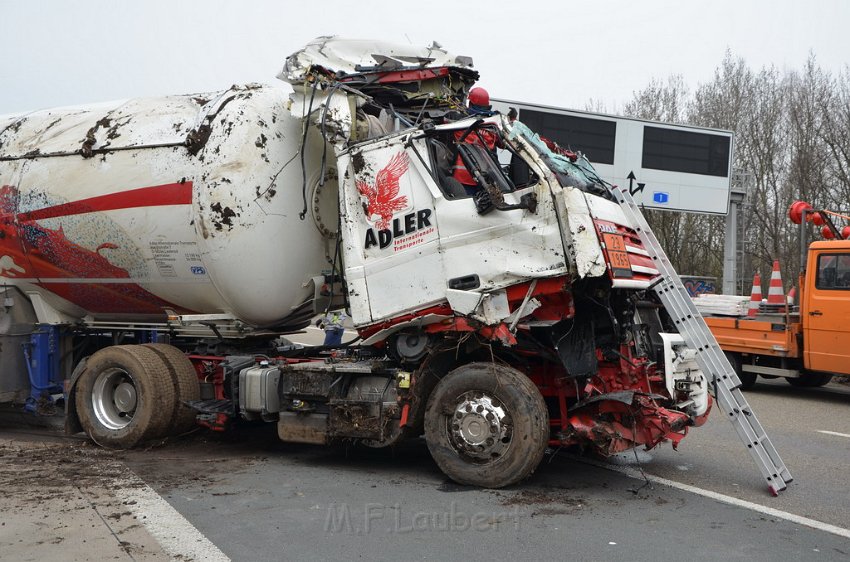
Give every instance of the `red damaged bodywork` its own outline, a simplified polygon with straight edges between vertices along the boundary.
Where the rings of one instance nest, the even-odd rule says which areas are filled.
[[[644,446],[649,449],[669,439],[675,448],[686,434],[690,425],[695,425],[686,414],[659,406],[652,395],[633,393],[632,402],[628,404],[615,399],[602,400],[586,407],[575,408],[567,420],[567,429],[558,435],[558,442],[563,445],[580,445],[586,447],[591,444],[596,451],[606,456],[631,449],[637,446]],[[708,412],[699,417],[704,420]]]
[[[708,417],[711,407],[710,398],[708,411],[695,419],[682,412],[664,407],[662,403],[670,403],[670,399],[658,393],[664,391],[665,383],[663,376],[657,372],[655,364],[645,358],[629,356],[630,347],[626,345],[620,347],[622,358],[616,362],[600,360],[598,374],[587,381],[582,390],[582,399],[571,406],[566,417],[562,419],[555,441],[561,445],[576,445],[591,447],[604,456],[610,455],[640,446],[651,448],[669,439],[675,449],[690,427],[702,425]]]
[[[611,279],[626,279],[640,281],[652,281],[659,273],[638,235],[633,229],[609,221],[594,219],[597,233],[605,255],[609,273]]]
[[[529,320],[556,322],[574,317],[576,313],[570,278],[556,277],[517,285],[506,288],[510,311],[516,311],[526,299],[534,298],[540,306],[517,324],[515,334],[505,322],[489,326],[468,317],[456,315],[447,304],[431,307],[361,329],[359,334],[365,338],[398,324],[430,315],[446,316],[443,320],[423,326],[425,333],[474,333],[484,340],[497,341],[512,348],[527,361],[522,369],[538,388],[550,407],[550,423],[553,433],[550,444],[554,446],[577,445],[606,456],[641,446],[651,448],[667,440],[675,447],[687,433],[689,427],[702,425],[708,417],[711,407],[699,417],[693,418],[686,413],[669,408],[675,401],[668,396],[664,376],[648,358],[636,355],[632,343],[620,345],[619,358],[612,361],[596,349],[598,370],[594,376],[580,380],[570,376],[561,363],[544,358],[538,352],[517,347],[517,339]],[[642,249],[639,239],[622,226],[617,232],[624,240],[627,247]],[[629,251],[630,264],[651,268],[651,259],[633,251]],[[633,278],[650,279],[652,275],[633,271]],[[609,234],[610,225],[599,234]]]
[[[499,341],[503,344],[509,346],[515,345],[517,341],[515,337],[506,324],[500,323],[492,326],[482,325],[477,322],[471,321],[463,317],[455,317],[439,323],[430,325],[425,328],[425,333],[458,332],[474,332],[479,334],[483,338],[487,340]]]
[[[488,326],[467,317],[456,315],[447,302],[383,321],[372,325],[359,328],[358,333],[362,339],[367,339],[376,334],[397,325],[428,316],[444,316],[445,320],[424,326],[425,333],[476,332],[484,339],[500,341],[506,345],[516,345],[516,339],[505,323]],[[525,298],[535,298],[541,305],[530,314],[531,319],[542,321],[557,321],[574,317],[575,310],[570,288],[570,280],[566,277],[553,277],[555,278],[537,280],[530,294],[531,281],[506,288],[510,310],[517,310]]]
[[[705,413],[694,419],[686,413],[670,408],[674,401],[666,395],[666,386],[664,377],[655,364],[644,357],[634,356],[631,344],[620,345],[619,360],[606,360],[601,351],[597,350],[598,369],[594,376],[580,381],[569,376],[561,365],[547,361],[531,362],[526,372],[535,383],[550,406],[550,425],[553,431],[551,446],[566,446],[575,445],[592,450],[604,456],[642,446],[649,449],[669,439],[675,448],[691,426],[700,426],[706,421],[711,409],[711,400]]]
[[[382,84],[412,82],[448,77],[451,71],[446,67],[431,68],[422,69],[374,73],[376,77],[375,82]],[[358,75],[341,78],[340,82],[349,82],[362,80],[364,75],[358,74]]]

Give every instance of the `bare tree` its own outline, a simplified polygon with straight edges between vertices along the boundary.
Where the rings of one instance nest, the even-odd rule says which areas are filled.
[[[827,172],[826,178],[830,185],[835,186],[832,191],[833,199],[832,204],[845,212],[850,211],[850,66],[846,66],[832,85],[831,96],[820,98],[819,102],[820,110],[823,117],[823,126],[821,132],[821,138],[830,157],[830,166]]]
[[[836,78],[821,68],[812,53],[802,69],[781,71],[772,66],[752,71],[743,60],[727,51],[711,81],[697,86],[692,96],[680,76],[671,76],[666,82],[655,78],[643,89],[635,92],[623,110],[626,115],[647,119],[729,129],[736,133],[733,167],[749,172],[754,179],[749,198],[747,251],[752,255],[753,267],[767,275],[774,259],[780,260],[787,290],[798,272],[799,229],[787,219],[787,207],[797,199],[807,200],[815,206],[850,211],[850,66]],[[675,266],[683,273],[720,276],[722,271],[723,217],[649,210],[648,218]]]

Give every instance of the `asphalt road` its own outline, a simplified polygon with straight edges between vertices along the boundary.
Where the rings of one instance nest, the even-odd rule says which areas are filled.
[[[437,470],[422,442],[412,442],[395,451],[349,450],[275,444],[272,435],[258,435],[246,442],[194,445],[126,456],[124,462],[220,549],[234,560],[398,559],[643,560],[686,557],[692,560],[768,560],[785,559],[840,560],[850,556],[850,540],[665,486],[641,486],[644,482],[560,456],[548,457],[530,482],[507,490],[489,491],[454,485]]]
[[[0,420],[0,437],[13,440],[16,452],[0,457],[0,484],[16,475],[14,501],[6,510],[0,496],[0,520],[12,521],[34,500],[51,520],[43,479],[23,479],[21,469],[52,459],[67,474],[75,496],[86,497],[82,477],[125,470],[136,475],[219,550],[234,560],[411,559],[657,560],[663,558],[698,560],[850,560],[850,538],[796,523],[779,516],[621,474],[560,452],[549,454],[530,480],[506,490],[490,491],[459,486],[447,480],[436,467],[420,439],[391,450],[317,447],[280,443],[273,425],[248,426],[230,434],[195,433],[152,448],[127,452],[105,451],[73,439],[53,440],[51,452],[34,456],[20,450],[30,440],[41,441],[34,431]],[[794,389],[781,381],[759,385],[746,395],[796,479],[778,499],[770,497],[752,461],[729,423],[716,414],[705,427],[693,430],[676,453],[669,446],[649,453],[638,452],[644,472],[847,529],[850,506],[844,475],[850,438],[819,431],[850,434],[850,387],[836,385],[814,390]],[[146,538],[129,539],[127,535],[163,513],[146,514],[133,497],[134,489],[120,490],[117,499],[92,501],[108,534],[101,541],[105,546],[114,534],[128,560],[160,560],[165,556]],[[57,542],[33,541],[40,559],[66,559],[71,538],[59,542],[67,524],[56,525]],[[29,523],[24,521],[0,539],[6,553]],[[614,460],[613,469],[634,461],[634,453]],[[131,523],[116,532],[114,516],[125,522],[133,511]],[[87,540],[76,546],[96,560],[99,551],[87,551]],[[167,530],[172,518],[159,521]]]
[[[376,559],[493,559],[656,560],[663,556],[703,560],[850,559],[850,540],[761,513],[662,485],[652,485],[562,454],[548,455],[531,480],[507,490],[489,491],[454,485],[442,475],[431,460],[423,441],[413,441],[391,451],[359,448],[330,448],[288,445],[277,441],[272,427],[260,427],[239,436],[207,436],[181,446],[127,455],[123,461],[226,554],[238,560],[371,558]],[[847,434],[850,427],[850,388],[837,385],[815,390],[793,389],[782,381],[758,386],[746,395],[796,479],[778,499],[770,497],[756,468],[731,426],[720,415],[685,439],[678,453],[667,447],[649,454],[639,453],[645,472],[845,528],[850,506],[844,475],[850,438],[818,433],[818,429]],[[634,459],[634,453],[614,462],[615,466]]]
[[[652,458],[643,468],[649,473],[790,512],[841,527],[850,527],[850,488],[845,477],[850,467],[850,386],[834,383],[821,388],[805,389],[791,387],[783,380],[760,380],[755,387],[743,393],[795,480],[776,498],[767,497],[761,476],[730,423],[715,411],[706,425],[693,430],[676,452],[669,445],[649,453]]]

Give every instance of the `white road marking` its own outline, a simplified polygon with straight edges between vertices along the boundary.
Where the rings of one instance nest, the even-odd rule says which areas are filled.
[[[229,562],[230,558],[220,550],[154,490],[126,468],[120,482],[113,491],[117,498],[121,500],[137,519],[157,541],[165,552],[176,560],[190,560],[222,562]]]
[[[850,434],[843,433],[825,430],[817,430],[818,433],[843,437],[850,438]]]
[[[758,504],[712,491],[685,484],[649,474],[645,474],[646,478],[651,482],[671,487],[702,496],[735,506],[747,509],[777,518],[850,539],[850,529],[840,527]],[[644,480],[644,476],[639,470],[629,467],[613,465],[589,459],[566,455],[573,459],[584,463],[618,472],[635,479]]]

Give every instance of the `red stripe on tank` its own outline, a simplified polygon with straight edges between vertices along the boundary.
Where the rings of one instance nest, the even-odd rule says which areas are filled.
[[[144,207],[192,204],[192,181],[186,181],[181,183],[175,183],[129,190],[85,199],[18,214],[18,220],[24,222],[95,212]]]

